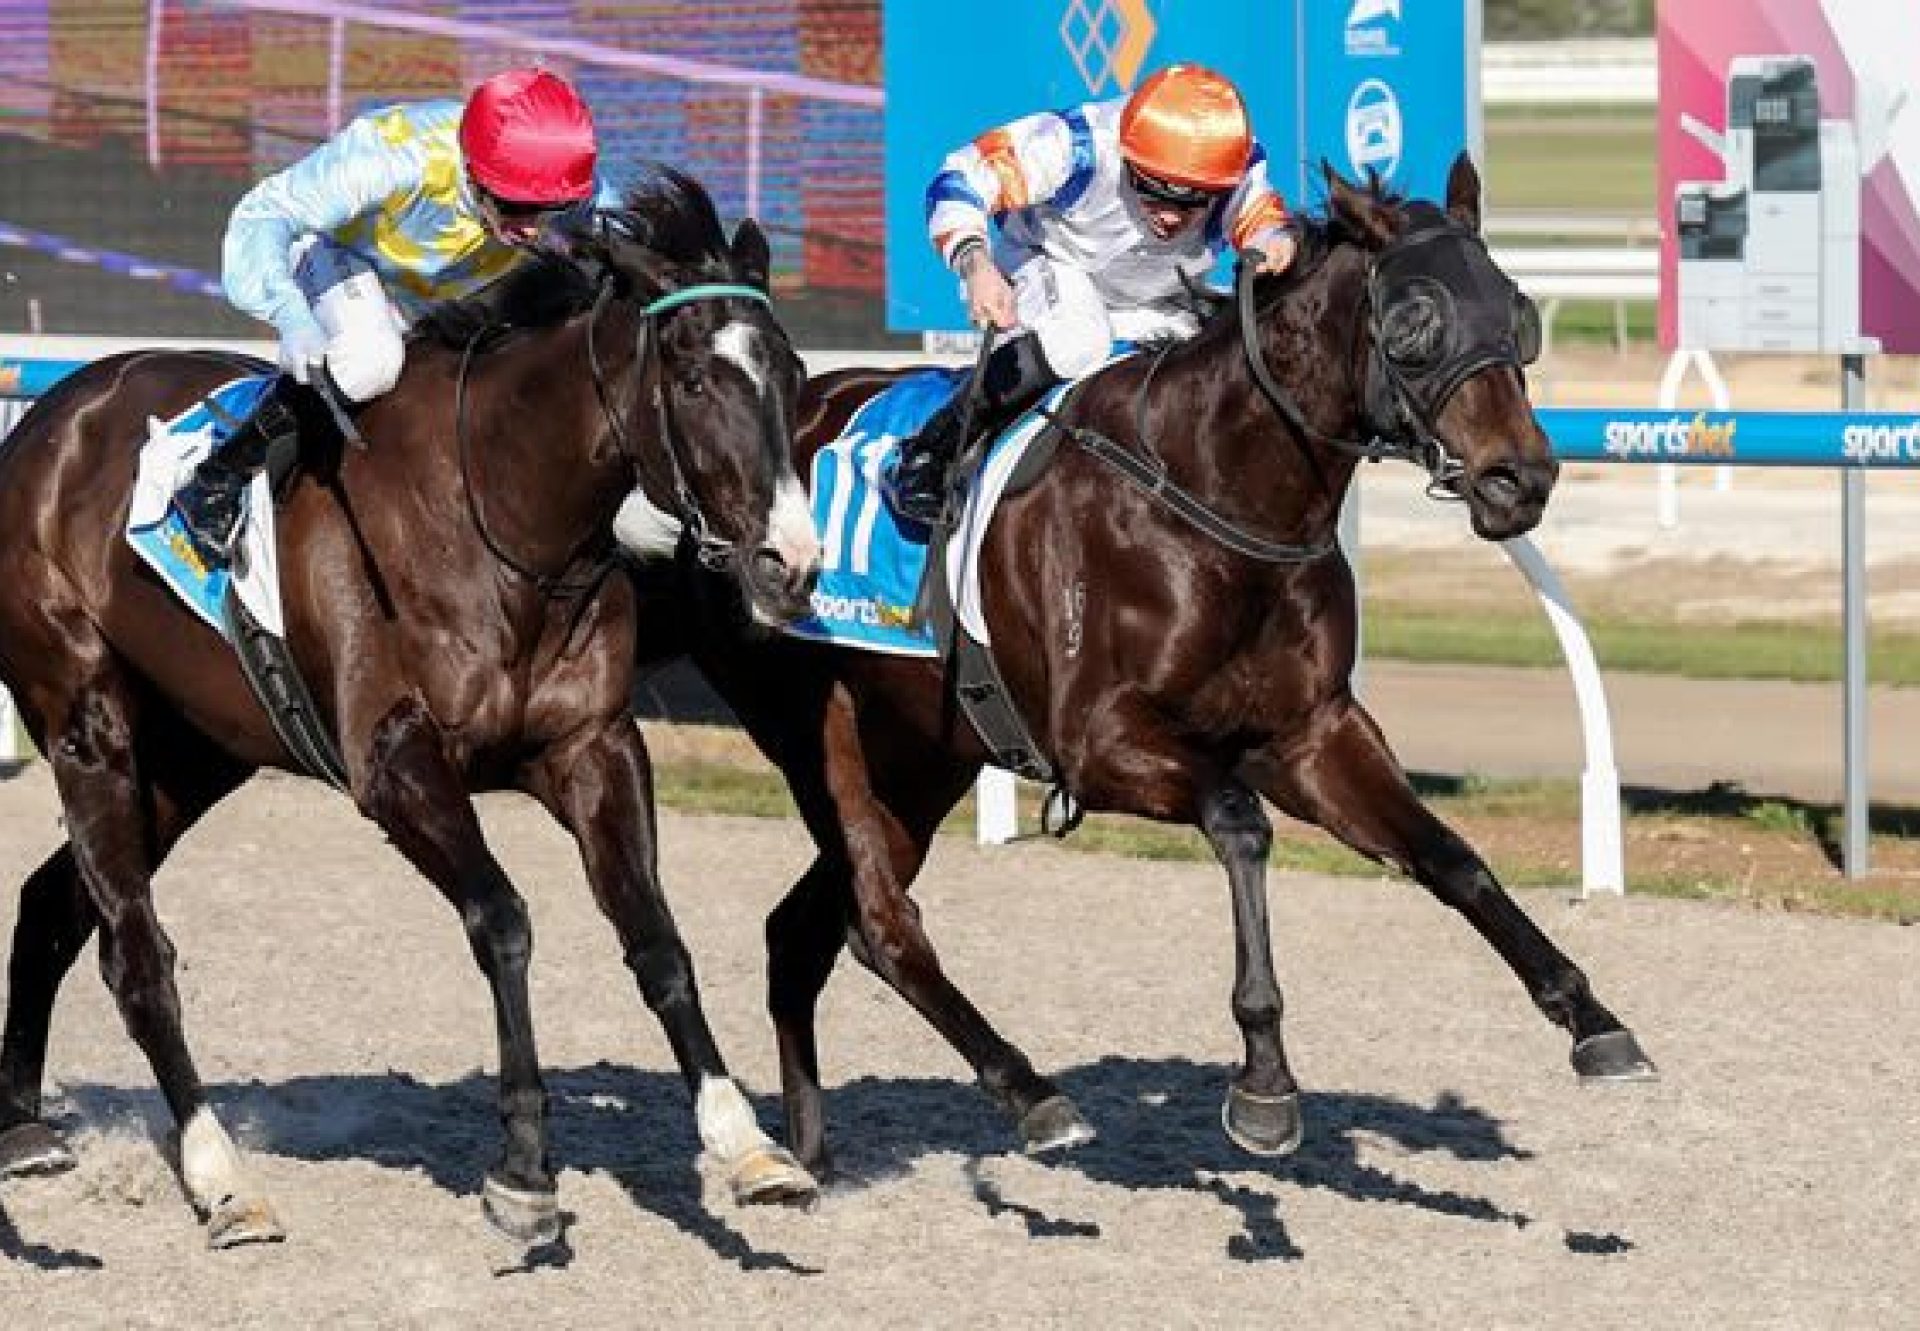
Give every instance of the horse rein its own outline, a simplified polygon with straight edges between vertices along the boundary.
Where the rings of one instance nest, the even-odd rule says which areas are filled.
[[[463,493],[476,530],[493,557],[549,598],[567,598],[590,589],[604,578],[615,562],[612,554],[603,555],[581,575],[570,580],[563,574],[541,573],[513,555],[497,537],[487,521],[472,480],[469,437],[465,427],[466,390],[472,358],[481,342],[495,330],[487,329],[474,334],[463,350],[455,390],[455,431]],[[678,514],[695,544],[697,558],[708,568],[721,568],[733,552],[733,545],[715,536],[688,482],[664,393],[656,373],[652,393],[661,441],[672,475]],[[640,309],[634,361],[635,373],[644,377],[655,339],[647,335],[657,317],[702,299],[747,298],[770,306],[769,296],[755,287],[729,283],[702,283],[665,294]],[[618,451],[638,483],[641,472],[639,452],[610,394],[594,337],[602,313],[611,302],[614,284],[604,280],[587,319],[586,338],[589,367],[597,398]]]

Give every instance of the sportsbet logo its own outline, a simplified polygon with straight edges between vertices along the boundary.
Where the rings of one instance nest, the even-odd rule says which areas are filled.
[[[1902,426],[1874,425],[1850,425],[1842,432],[1842,449],[1844,458],[1851,462],[1906,461],[1920,460],[1920,419]]]
[[[816,590],[810,597],[813,614],[823,621],[847,624],[860,624],[870,627],[901,628],[910,625],[912,608],[893,604],[868,597],[856,597],[826,593]]]
[[[1672,457],[1734,457],[1737,421],[1731,419],[1715,424],[1704,413],[1691,416],[1677,415],[1658,420],[1608,421],[1604,433],[1604,449],[1609,456],[1624,458],[1657,456]]]

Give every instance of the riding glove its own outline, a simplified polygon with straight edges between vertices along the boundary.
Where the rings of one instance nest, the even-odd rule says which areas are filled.
[[[278,358],[280,367],[302,384],[309,382],[312,367],[324,361],[327,350],[326,335],[317,322],[309,319],[295,323],[281,330]]]

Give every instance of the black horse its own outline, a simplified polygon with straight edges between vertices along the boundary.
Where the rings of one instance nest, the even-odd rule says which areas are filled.
[[[711,1036],[658,875],[649,759],[629,714],[635,613],[629,580],[610,575],[613,514],[634,483],[701,534],[705,560],[729,571],[766,618],[788,619],[803,607],[819,555],[789,451],[800,365],[769,306],[767,241],[750,220],[728,241],[706,193],[689,178],[665,171],[560,256],[544,255],[472,302],[443,310],[415,336],[400,385],[357,415],[370,449],[316,447],[279,511],[278,542],[288,643],[342,757],[351,797],[458,912],[496,1003],[505,1149],[482,1194],[495,1223],[529,1241],[553,1236],[558,1213],[527,985],[531,938],[527,908],[484,842],[469,792],[509,787],[538,798],[576,838],[591,886],[696,1095],[700,1131],[743,1199],[809,1196],[813,1181],[759,1131]],[[171,846],[215,803],[262,766],[295,767],[226,646],[161,586],[120,537],[147,419],[172,417],[248,366],[208,354],[146,351],[100,361],[67,378],[18,423],[0,461],[0,673],[52,768],[71,837],[26,882],[14,941],[0,1074],[0,1173],[63,1167],[72,1157],[39,1116],[48,1026],[60,981],[97,927],[104,975],[181,1128],[180,1172],[216,1246],[280,1235],[269,1201],[207,1104],[183,1031],[171,946],[155,913],[150,880]],[[314,441],[331,428],[317,401],[305,403],[303,433]]]
[[[1593,995],[1585,977],[1517,907],[1476,853],[1418,800],[1375,723],[1349,690],[1356,649],[1355,584],[1335,539],[1339,510],[1360,459],[1397,456],[1424,463],[1437,491],[1463,500],[1476,533],[1497,541],[1537,523],[1558,471],[1528,399],[1522,368],[1538,350],[1533,311],[1479,239],[1479,177],[1464,154],[1451,170],[1445,208],[1328,178],[1328,218],[1308,226],[1294,271],[1257,282],[1243,266],[1236,303],[1213,314],[1195,339],[1114,364],[1073,393],[1054,418],[1065,442],[1038,481],[1001,502],[979,558],[983,613],[1008,697],[1061,787],[1083,806],[1200,827],[1228,874],[1237,944],[1231,1007],[1246,1046],[1223,1111],[1229,1136],[1254,1152],[1290,1151],[1302,1136],[1298,1089],[1282,1048],[1280,993],[1270,955],[1265,875],[1272,834],[1260,797],[1415,879],[1456,910],[1502,955],[1542,1012],[1571,1033],[1573,1066],[1587,1079],[1637,1079],[1654,1074],[1632,1035]],[[814,1019],[816,1000],[845,944],[955,1045],[1034,1150],[1085,1140],[1092,1132],[1072,1105],[945,977],[907,892],[941,821],[974,780],[987,753],[962,719],[940,664],[749,633],[709,578],[656,608],[683,621],[686,594],[706,608],[688,645],[699,664],[788,780],[820,855],[767,921],[771,1007],[779,1043],[790,1145],[811,1169],[827,1168]],[[803,395],[797,441],[803,463],[895,376],[857,371],[815,379]]]

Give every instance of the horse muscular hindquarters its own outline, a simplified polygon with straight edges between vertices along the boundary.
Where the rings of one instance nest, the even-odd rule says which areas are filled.
[[[570,258],[543,257],[482,296],[437,314],[416,337],[399,387],[357,414],[369,450],[344,451],[313,400],[302,401],[303,437],[319,441],[277,516],[287,640],[342,755],[352,798],[457,911],[496,1006],[504,1150],[482,1189],[488,1215],[510,1234],[534,1242],[555,1236],[559,1219],[527,984],[531,937],[527,907],[485,844],[469,792],[517,788],[540,800],[577,840],[589,883],[695,1094],[700,1131],[743,1199],[805,1197],[814,1183],[761,1133],[714,1045],[658,875],[649,759],[629,715],[635,613],[628,579],[607,575],[613,514],[635,483],[702,537],[702,550],[767,618],[788,619],[804,605],[819,556],[789,452],[799,364],[766,301],[767,242],[751,221],[729,243],[701,187],[669,171],[577,241]],[[152,418],[169,419],[236,374],[234,363],[201,353],[146,352],[99,361],[63,382],[19,423],[0,462],[0,668],[53,772],[70,837],[26,882],[14,942],[0,1071],[0,1172],[61,1167],[71,1156],[39,1115],[48,1025],[61,978],[97,928],[103,973],[180,1126],[182,1179],[216,1246],[279,1235],[272,1206],[207,1103],[184,1034],[170,943],[156,915],[151,879],[176,839],[258,767],[294,765],[244,680],[233,651],[164,589],[122,540],[137,451]]]
[[[1558,471],[1529,403],[1522,367],[1538,352],[1535,314],[1480,241],[1478,175],[1464,155],[1451,172],[1445,208],[1328,178],[1328,217],[1306,225],[1294,271],[1258,281],[1243,264],[1236,302],[1214,312],[1196,338],[1119,361],[1074,391],[1056,414],[1066,440],[1037,482],[1003,500],[986,535],[979,571],[984,618],[1012,703],[1066,790],[1084,806],[1199,827],[1227,872],[1237,953],[1230,1005],[1246,1055],[1228,1090],[1223,1119],[1232,1139],[1257,1153],[1289,1151],[1302,1136],[1298,1088],[1285,1056],[1264,893],[1272,831],[1261,798],[1413,878],[1462,915],[1503,958],[1539,1008],[1571,1035],[1573,1065],[1585,1079],[1647,1078],[1653,1067],[1581,973],[1515,904],[1478,855],[1420,802],[1374,721],[1349,689],[1356,650],[1355,579],[1335,540],[1338,514],[1360,459],[1397,456],[1426,466],[1436,493],[1462,500],[1474,531],[1492,541],[1524,533],[1538,522]],[[955,1045],[1034,1150],[1089,1138],[1077,1109],[992,1027],[944,973],[907,891],[943,818],[973,782],[985,756],[935,662],[752,634],[711,579],[689,584],[705,607],[693,648],[702,667],[788,778],[820,854],[767,921],[771,1012],[777,1030],[790,1144],[811,1169],[827,1167],[815,1026],[815,1003],[845,944]],[[808,383],[796,436],[803,463],[895,376],[858,370]]]

